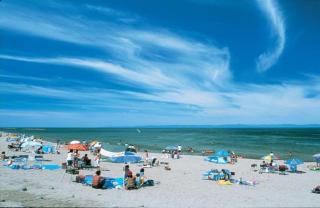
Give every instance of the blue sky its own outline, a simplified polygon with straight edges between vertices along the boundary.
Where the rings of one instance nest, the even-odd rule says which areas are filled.
[[[49,0],[45,1],[17,0],[1,0],[0,8],[0,126],[84,126],[91,127],[153,125],[204,125],[229,124],[319,124],[320,108],[320,2],[299,0],[290,1],[262,0],[223,1],[209,0],[158,1],[140,0],[76,1]]]

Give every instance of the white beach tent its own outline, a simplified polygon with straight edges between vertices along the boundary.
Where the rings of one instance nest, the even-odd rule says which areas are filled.
[[[101,155],[105,157],[113,157],[119,154],[120,153],[112,152],[108,151],[104,149],[101,149],[100,152]]]
[[[71,141],[70,144],[80,144],[82,142],[75,140],[73,141]]]

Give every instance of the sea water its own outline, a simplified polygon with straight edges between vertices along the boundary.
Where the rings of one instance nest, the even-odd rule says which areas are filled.
[[[184,149],[192,146],[195,154],[200,155],[203,150],[217,150],[221,149],[230,150],[249,158],[259,158],[272,152],[284,159],[288,158],[290,151],[296,159],[297,158],[307,161],[313,161],[312,155],[320,152],[320,128],[137,128],[43,128],[2,128],[1,131],[23,133],[36,136],[55,143],[59,139],[61,143],[76,140],[85,141],[96,140],[103,142],[104,148],[110,151],[122,151],[124,148],[124,144],[134,144],[140,151],[147,150],[154,152],[159,152],[169,145],[182,145]]]

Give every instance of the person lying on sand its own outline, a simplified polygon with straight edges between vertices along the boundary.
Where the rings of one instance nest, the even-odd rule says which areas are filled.
[[[93,178],[92,187],[97,189],[101,189],[103,186],[105,182],[105,180],[101,175],[101,171],[99,170],[95,172],[97,173],[96,174]]]

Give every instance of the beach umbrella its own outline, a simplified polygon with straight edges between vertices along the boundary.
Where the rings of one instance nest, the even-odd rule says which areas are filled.
[[[43,146],[42,145],[42,144],[38,142],[32,141],[29,141],[22,143],[21,148],[37,147]]]
[[[88,151],[88,147],[86,145],[82,144],[68,144],[70,145],[65,145],[65,148],[69,150],[73,150],[84,151]]]
[[[267,155],[261,158],[264,160],[269,161],[273,160],[277,160],[280,158],[276,156],[272,154],[273,155],[270,154],[268,155]]]
[[[95,140],[89,143],[89,146],[93,146],[97,143],[99,142],[96,140]]]
[[[174,151],[174,150],[178,150],[178,149],[177,145],[170,145],[166,147],[165,150]]]
[[[228,157],[229,156],[229,152],[228,152],[225,150],[221,150],[217,151],[214,155],[220,157]]]
[[[81,142],[77,140],[73,140],[75,141],[71,141],[70,144],[80,144]]]
[[[110,160],[114,163],[136,163],[141,161],[142,159],[141,157],[136,154],[135,154],[131,152],[124,152],[120,155],[115,156],[111,157],[110,156]]]
[[[291,165],[295,166],[298,165],[303,164],[303,161],[299,159],[291,159],[286,161],[285,160],[285,164],[290,165],[291,167]]]
[[[313,155],[314,159],[315,157],[316,163],[320,163],[320,153]]]

